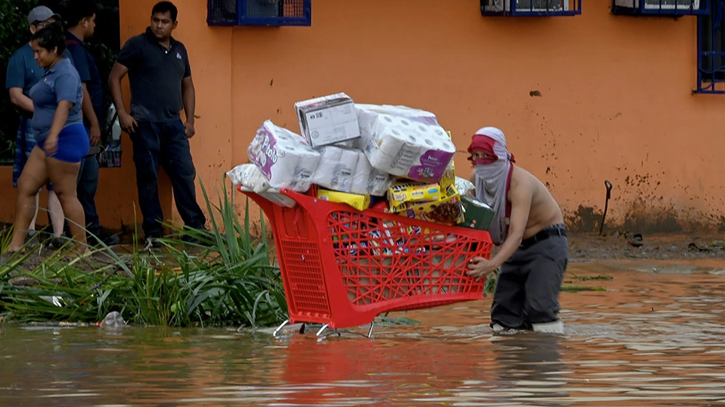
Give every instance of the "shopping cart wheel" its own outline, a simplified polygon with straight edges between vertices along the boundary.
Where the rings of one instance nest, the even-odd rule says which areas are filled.
[[[290,321],[291,320],[287,319],[279,326],[273,332],[273,337],[276,337],[279,331],[285,327]]]
[[[374,327],[374,321],[372,321],[370,325],[370,327],[369,332],[367,336],[368,338],[372,338],[372,335]]]

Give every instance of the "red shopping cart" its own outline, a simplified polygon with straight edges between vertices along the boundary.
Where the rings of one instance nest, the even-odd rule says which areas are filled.
[[[369,337],[372,333],[374,317],[385,312],[419,309],[484,298],[484,284],[465,275],[466,265],[471,258],[479,256],[489,258],[492,246],[489,234],[478,230],[427,222],[374,210],[359,211],[345,204],[334,203],[284,189],[279,192],[296,203],[293,207],[280,206],[255,193],[240,189],[259,205],[271,223],[289,311],[289,319],[276,330],[275,334],[287,323],[303,322],[324,324],[318,336],[327,328],[341,328],[371,324]]]

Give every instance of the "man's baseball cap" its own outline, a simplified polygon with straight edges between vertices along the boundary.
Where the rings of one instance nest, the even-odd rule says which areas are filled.
[[[60,20],[61,16],[59,14],[55,13],[49,8],[45,6],[38,6],[33,8],[28,15],[28,22],[31,26],[33,23],[45,21],[51,18],[55,18],[56,20]]]

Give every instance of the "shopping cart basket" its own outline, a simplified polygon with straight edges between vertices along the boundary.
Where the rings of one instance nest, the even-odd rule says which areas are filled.
[[[467,262],[474,257],[490,257],[492,245],[489,234],[483,231],[422,221],[371,209],[359,211],[345,204],[334,203],[284,189],[279,192],[297,203],[291,208],[273,203],[260,195],[238,188],[259,205],[271,223],[289,311],[289,320],[276,330],[275,335],[286,323],[303,322],[324,324],[318,336],[327,328],[340,328],[370,324],[370,336],[375,316],[385,312],[426,308],[483,298],[485,284],[465,275]]]

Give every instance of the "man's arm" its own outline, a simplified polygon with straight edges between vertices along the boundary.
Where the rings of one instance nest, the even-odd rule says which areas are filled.
[[[9,91],[10,101],[24,112],[34,113],[34,108],[32,100],[22,92],[25,84],[25,72],[26,72],[23,60],[18,53],[14,53],[8,62],[6,73],[6,86]]]
[[[185,128],[186,128],[185,134],[188,139],[194,136],[195,132],[194,123],[195,125],[195,90],[192,78],[190,75],[182,79],[182,100],[186,118]]]
[[[127,113],[123,104],[123,97],[121,84],[121,80],[125,77],[128,72],[128,68],[124,65],[116,61],[109,76],[109,82],[108,82],[113,102],[117,111],[121,127],[128,133],[134,133],[137,123],[134,118]]]
[[[82,110],[84,117],[88,120],[90,127],[90,143],[93,147],[99,143],[101,135],[100,125],[97,117],[93,108],[89,92],[88,92],[86,83],[84,81],[82,84],[83,91]]]
[[[480,257],[472,259],[467,274],[479,280],[494,271],[510,258],[516,251],[521,244],[523,237],[529,218],[533,193],[531,182],[528,178],[524,178],[519,182],[515,184],[509,192],[509,199],[512,205],[509,228],[507,236],[494,258],[490,260]]]
[[[34,108],[32,100],[23,93],[23,89],[18,87],[13,87],[9,89],[9,94],[11,102],[19,108],[26,112],[34,113]]]

